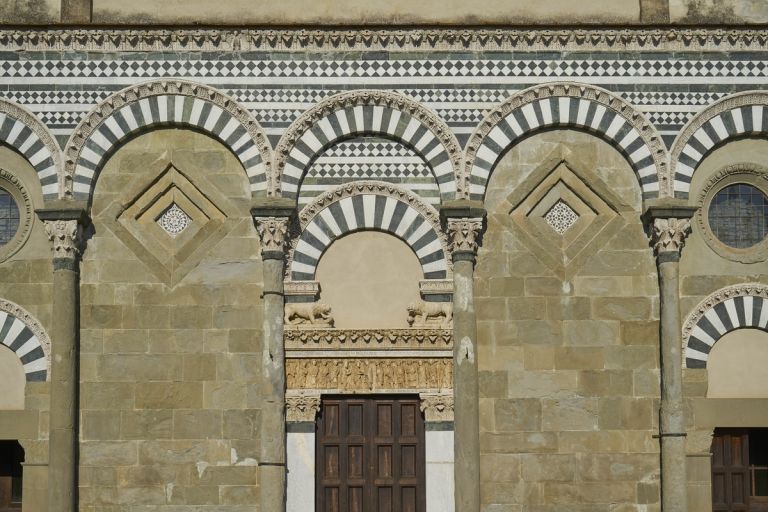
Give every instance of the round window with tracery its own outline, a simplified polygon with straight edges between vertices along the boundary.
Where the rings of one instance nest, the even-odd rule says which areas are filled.
[[[757,187],[743,183],[736,183],[723,188],[714,195],[709,206],[708,217],[710,228],[718,240],[730,247],[738,249],[744,249],[752,247],[762,242],[768,234],[768,197]]]
[[[0,188],[0,246],[4,246],[12,240],[18,231],[20,222],[20,212],[17,204],[14,198],[7,190]]]

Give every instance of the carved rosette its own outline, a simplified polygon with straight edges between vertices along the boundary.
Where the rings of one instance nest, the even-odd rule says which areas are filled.
[[[262,255],[266,253],[274,253],[279,252],[284,254],[289,244],[288,228],[289,220],[287,217],[255,217],[254,222],[260,239]]]
[[[455,219],[448,219],[447,226],[448,234],[450,241],[450,246],[453,253],[462,252],[467,252],[476,253],[481,235],[483,231],[483,218],[457,218]]]
[[[320,410],[321,398],[320,394],[288,394],[286,397],[286,422],[314,422],[317,414]]]
[[[45,228],[49,241],[51,241],[53,246],[54,259],[75,259],[81,254],[83,241],[82,231],[82,225],[76,220],[53,220],[51,221],[45,221]]]
[[[651,238],[651,242],[657,255],[664,253],[676,252],[679,254],[683,247],[687,236],[691,233],[691,222],[689,218],[656,218],[653,222]]]
[[[452,393],[420,393],[420,409],[424,414],[425,422],[433,422],[454,421],[454,398]]]

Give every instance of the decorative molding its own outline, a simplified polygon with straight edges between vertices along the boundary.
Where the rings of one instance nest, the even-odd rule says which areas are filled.
[[[447,221],[447,229],[450,243],[451,252],[467,252],[476,253],[484,227],[482,218],[449,218]]]
[[[651,242],[657,255],[663,253],[674,252],[679,253],[684,246],[686,237],[691,233],[691,222],[689,218],[657,218],[653,220]]]
[[[423,296],[434,295],[452,295],[454,291],[454,285],[453,280],[448,279],[444,280],[436,280],[421,280],[419,283],[420,294]]]
[[[61,151],[58,144],[43,122],[31,112],[16,104],[0,98],[0,125],[10,121],[11,126],[8,126],[7,138],[2,141],[21,153],[35,169],[39,180],[44,200],[52,200],[58,198],[60,193],[59,172],[61,168]]]
[[[320,284],[316,281],[284,281],[284,295],[288,297],[311,297],[313,300],[319,297],[320,289]]]
[[[321,401],[321,395],[318,393],[294,393],[288,392],[285,397],[286,409],[286,422],[315,422],[316,416],[320,409]]]
[[[45,230],[49,240],[52,244],[54,259],[67,259],[74,260],[79,257],[83,248],[83,228],[81,223],[77,220],[44,220]]]
[[[451,330],[437,329],[356,329],[352,330],[344,329],[296,329],[286,328],[284,332],[285,350],[351,349],[356,350],[411,349],[430,349],[447,350],[452,348],[453,342],[453,334]]]
[[[720,337],[736,329],[751,327],[768,331],[768,285],[761,283],[743,283],[723,288],[706,297],[690,312],[683,325],[682,332],[683,349],[685,354],[683,365],[688,368],[705,368],[710,350]]]
[[[452,271],[452,262],[446,235],[441,229],[439,213],[415,194],[391,184],[377,181],[364,181],[345,184],[320,195],[299,212],[300,235],[293,237],[286,268],[286,279],[293,281],[314,280],[316,267],[323,252],[338,237],[357,230],[377,230],[387,232],[405,241],[414,251],[421,264],[426,279],[445,279]],[[362,196],[362,210],[346,203],[350,201],[354,202],[358,196]],[[406,219],[406,213],[411,213],[409,225],[401,225],[402,220]],[[406,212],[397,212],[399,203],[406,207]],[[336,203],[342,203],[350,208],[336,207]],[[382,198],[384,203],[376,205],[378,198]],[[423,229],[426,223],[429,229]]]
[[[72,133],[64,151],[64,196],[88,199],[102,164],[109,155],[127,136],[151,125],[160,124],[174,124],[195,126],[221,141],[236,155],[247,173],[252,193],[268,190],[270,178],[271,147],[261,127],[252,115],[231,98],[212,88],[198,83],[176,80],[156,80],[131,86],[111,95],[85,116]],[[190,104],[185,105],[185,98],[190,98]]]
[[[752,163],[737,163],[723,168],[709,178],[699,194],[696,204],[699,208],[696,212],[696,222],[706,243],[718,254],[725,258],[743,263],[754,263],[763,261],[768,258],[768,238],[751,247],[740,249],[728,246],[719,240],[710,227],[708,219],[711,202],[715,195],[723,188],[738,183],[744,183],[755,186],[768,196],[768,168]]]
[[[424,414],[425,422],[435,422],[454,421],[454,397],[452,392],[446,393],[419,393],[420,403],[420,409]]]
[[[25,243],[29,237],[34,221],[34,209],[32,201],[28,192],[18,177],[13,173],[4,169],[0,168],[0,187],[9,193],[15,202],[19,212],[19,225],[15,234],[9,241],[0,247],[0,262],[5,261],[15,254]]]
[[[22,307],[8,300],[0,299],[0,326],[7,335],[0,342],[16,353],[23,365],[27,381],[44,381],[49,380],[51,360],[51,343],[50,339],[38,320]]]
[[[730,95],[709,106],[697,114],[679,131],[670,151],[670,175],[674,180],[674,193],[676,197],[687,198],[693,175],[701,161],[711,152],[727,140],[749,134],[764,134],[768,132],[768,124],[763,123],[768,111],[768,92],[752,91]]]
[[[535,29],[420,28],[328,29],[170,29],[140,29],[129,27],[123,29],[114,28],[72,29],[0,29],[0,51],[234,51],[380,50],[403,51],[532,50],[542,51],[592,49],[596,51],[713,51],[746,50],[763,51],[768,42],[768,35],[763,29],[687,28],[637,28],[607,29],[591,28],[581,29],[550,27]]]
[[[483,200],[489,177],[504,151],[529,134],[543,128],[552,127],[556,128],[571,127],[583,129],[601,136],[623,153],[637,174],[644,196],[648,198],[670,194],[667,170],[667,151],[663,140],[657,130],[644,115],[623,99],[604,89],[583,83],[558,82],[529,88],[513,95],[486,116],[467,142],[464,166],[459,180],[459,195],[464,198]],[[624,123],[615,123],[618,118],[623,119]],[[541,112],[537,115],[535,104]]]
[[[364,392],[394,390],[447,389],[452,388],[452,374],[453,360],[448,358],[418,359],[420,360],[383,358],[369,359],[286,359],[287,389],[314,389]]]
[[[461,165],[462,149],[452,131],[439,116],[418,102],[400,93],[378,90],[356,90],[333,95],[308,110],[296,119],[281,138],[275,150],[275,174],[281,182],[275,184],[274,194],[281,192],[287,197],[298,197],[299,185],[313,158],[322,152],[315,145],[327,146],[350,134],[385,133],[412,147],[430,164],[444,198],[451,199],[456,191],[456,177]],[[432,138],[427,141],[426,132],[418,129],[406,130],[410,125],[399,114],[405,114],[431,133]],[[379,107],[381,111],[378,116],[372,111],[368,120],[364,111],[354,112],[355,108],[364,106]],[[321,123],[335,113],[346,111],[342,124],[336,118],[329,122]],[[288,176],[291,181],[290,189],[284,185]],[[295,160],[300,167],[289,163],[291,159]],[[304,142],[305,133],[312,141]],[[441,149],[437,150],[438,143]]]
[[[254,221],[260,241],[262,255],[267,252],[284,253],[287,248],[289,243],[288,237],[289,218],[285,217],[254,217]]]

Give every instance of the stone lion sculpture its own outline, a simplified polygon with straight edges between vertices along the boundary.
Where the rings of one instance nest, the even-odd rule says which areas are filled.
[[[438,323],[445,328],[449,327],[453,318],[453,304],[444,302],[427,302],[420,300],[407,305],[408,317],[407,321],[410,326],[417,327],[433,326]]]
[[[289,303],[285,305],[285,310],[284,319],[285,323],[290,325],[307,324],[320,324],[332,327],[335,321],[331,315],[331,307],[324,303],[318,301],[313,303]]]

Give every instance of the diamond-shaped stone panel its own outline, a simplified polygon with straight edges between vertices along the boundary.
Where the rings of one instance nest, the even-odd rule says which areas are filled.
[[[562,235],[578,221],[579,216],[568,204],[561,200],[559,200],[546,214],[544,217],[550,227],[558,233]]]
[[[158,225],[170,236],[174,238],[180,234],[192,223],[192,219],[174,202],[170,207],[165,210],[157,220]]]

